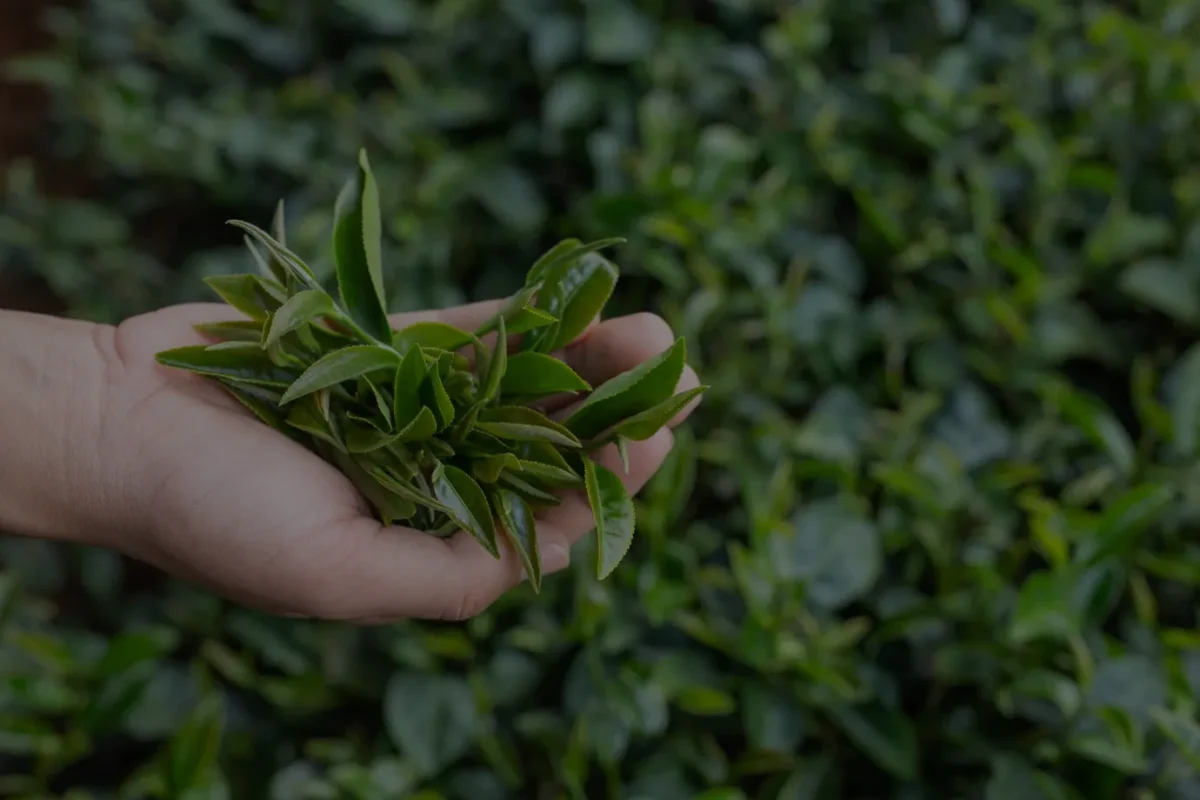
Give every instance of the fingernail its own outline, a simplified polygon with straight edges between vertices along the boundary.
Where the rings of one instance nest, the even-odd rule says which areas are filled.
[[[553,542],[545,545],[542,555],[542,565],[543,573],[550,574],[565,569],[570,564],[570,548],[562,542]]]

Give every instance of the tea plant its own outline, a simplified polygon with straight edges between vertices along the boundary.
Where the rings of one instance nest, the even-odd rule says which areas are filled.
[[[159,363],[211,377],[268,425],[305,445],[343,471],[386,523],[401,522],[441,538],[465,529],[493,556],[499,557],[498,534],[508,537],[535,589],[541,583],[535,512],[559,504],[562,489],[584,489],[593,512],[598,543],[597,576],[604,579],[619,564],[632,542],[635,520],[633,503],[618,475],[588,456],[602,446],[615,443],[628,470],[627,442],[649,439],[708,388],[703,386],[676,393],[687,355],[682,338],[661,354],[594,388],[554,354],[577,339],[602,311],[619,277],[616,266],[597,251],[622,240],[564,240],[532,264],[523,287],[484,325],[470,332],[442,322],[421,322],[393,331],[384,301],[379,193],[365,151],[360,154],[358,174],[347,183],[336,204],[333,242],[339,298],[325,291],[311,268],[287,247],[282,213],[277,214],[273,235],[250,223],[237,221],[260,272],[211,278],[208,285],[248,319],[200,325],[200,331],[220,342],[172,349],[158,354]],[[560,422],[535,406],[541,400],[587,393]]]

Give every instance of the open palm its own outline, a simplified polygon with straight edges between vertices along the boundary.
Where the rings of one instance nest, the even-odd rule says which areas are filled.
[[[219,304],[191,304],[170,307],[128,320],[111,332],[112,375],[103,442],[106,463],[115,464],[132,513],[114,544],[128,554],[241,603],[277,613],[372,623],[407,617],[465,619],[480,612],[522,579],[520,561],[506,545],[498,561],[465,532],[443,540],[412,529],[379,524],[350,482],[337,469],[262,423],[219,387],[198,376],[158,366],[154,355],[164,349],[204,342],[193,326],[199,323],[239,318],[238,312]],[[675,336],[660,317],[643,313],[594,324],[560,354],[593,387],[670,348]],[[539,515],[538,538],[546,573],[567,566],[570,546],[593,528],[592,513],[584,496],[570,491],[561,504]],[[669,426],[650,439],[630,445],[628,474],[611,446],[595,457],[621,475],[630,493],[638,492],[660,466],[674,441]],[[471,330],[495,313],[501,301],[489,301],[451,309],[396,315],[390,319],[395,328],[434,319]],[[696,375],[688,368],[681,379],[680,391],[698,385]],[[677,425],[691,410],[686,408],[670,425]]]

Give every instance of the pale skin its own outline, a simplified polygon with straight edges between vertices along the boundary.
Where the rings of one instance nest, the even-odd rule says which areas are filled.
[[[518,559],[507,546],[497,561],[464,532],[444,541],[404,527],[385,527],[373,519],[352,485],[332,466],[258,421],[219,387],[198,376],[160,366],[153,356],[163,349],[206,341],[192,329],[196,323],[238,318],[238,312],[218,303],[172,306],[110,326],[0,310],[0,531],[110,548],[242,604],[275,614],[374,624],[409,618],[463,620],[480,613],[524,578]],[[559,355],[594,387],[669,348],[675,336],[661,317],[645,313],[595,323]],[[569,563],[570,546],[593,529],[587,499],[574,491],[539,518],[538,537],[546,574],[563,570]],[[612,447],[595,457],[621,475],[631,493],[638,492],[659,468],[673,445],[673,428],[692,412],[689,406],[652,439],[630,445],[628,475]],[[392,316],[393,328],[432,318],[472,330],[496,311],[500,300],[448,309]],[[680,380],[680,391],[699,385],[690,367]],[[563,414],[561,402],[549,404],[551,415]]]

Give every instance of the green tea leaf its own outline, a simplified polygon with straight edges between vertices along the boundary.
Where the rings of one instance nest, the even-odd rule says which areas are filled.
[[[573,487],[582,484],[582,478],[572,471],[566,468],[534,461],[527,461],[515,459],[518,470],[542,481],[549,485],[563,487]]]
[[[410,349],[405,355],[397,372],[394,384],[394,422],[397,428],[404,426],[416,418],[422,407],[421,391],[427,374],[427,364],[424,356],[419,347]]]
[[[359,424],[347,424],[344,426],[346,449],[352,454],[367,454],[386,447],[401,440],[401,433],[382,432],[375,428]]]
[[[557,243],[536,260],[527,272],[526,277],[525,287],[529,288],[543,281],[546,273],[549,268],[576,251],[582,246],[582,242],[575,238],[568,238]],[[532,298],[532,293],[528,296]]]
[[[619,276],[617,266],[598,254],[592,253],[583,257],[580,261],[564,274],[551,292],[545,292],[539,296],[539,307],[560,318],[558,325],[545,328],[545,340],[539,343],[539,349],[545,352],[554,352],[574,342],[601,312],[611,296]]]
[[[602,580],[612,573],[624,557],[632,543],[635,525],[635,512],[633,502],[619,476],[590,459],[584,458],[586,492],[593,514],[597,540],[597,577]]]
[[[572,469],[571,465],[563,454],[551,443],[544,441],[526,441],[518,444],[514,451],[522,461],[531,461],[554,466],[577,475]]]
[[[510,488],[519,494],[528,502],[537,506],[547,507],[560,505],[562,501],[557,495],[509,472],[503,472],[496,483]]]
[[[323,412],[319,393],[311,394],[294,404],[291,408],[285,421],[288,425],[316,437],[340,451],[346,451],[347,447],[342,440],[340,428]]]
[[[628,449],[628,444],[629,440],[623,436],[618,435],[615,442],[619,457],[622,463],[624,473],[628,475],[630,468],[630,461]]]
[[[405,355],[412,346],[435,348],[447,351],[456,351],[478,339],[475,335],[446,323],[434,321],[427,321],[412,324],[394,332],[392,337],[393,347]]]
[[[241,387],[221,380],[222,387],[231,395],[263,422],[278,430],[287,433],[285,427],[286,423],[284,418],[276,409],[275,404],[264,400]]]
[[[264,348],[276,343],[286,334],[318,318],[327,316],[336,317],[338,313],[332,298],[323,291],[305,290],[296,294],[274,312],[262,341]]]
[[[376,417],[368,420],[370,424],[377,426],[382,432],[391,432],[393,425],[393,405],[375,382],[370,377],[362,376],[359,380],[360,386],[365,385],[368,391],[370,401],[374,406],[378,413]],[[394,386],[394,380],[389,382]]]
[[[667,351],[604,383],[585,399],[565,421],[565,426],[579,437],[585,439],[593,438],[613,425],[662,403],[674,394],[685,366],[686,352],[684,341],[681,337]]]
[[[557,319],[552,315],[542,310],[527,306],[522,306],[506,317],[506,326],[510,335],[522,334],[556,323]]]
[[[369,468],[370,474],[385,488],[389,491],[416,504],[453,518],[457,515],[456,511],[443,503],[435,497],[426,494],[415,487],[409,482],[381,467],[375,466]],[[466,529],[455,519],[454,523],[457,529]]]
[[[443,430],[451,424],[455,417],[455,408],[442,382],[439,371],[435,369],[431,369],[428,374],[426,382],[426,395],[422,401],[434,409],[438,424],[438,431]]]
[[[284,389],[297,380],[300,374],[297,370],[277,366],[256,343],[231,342],[223,347],[197,345],[170,349],[157,354],[156,359],[161,365],[185,370],[207,376],[234,379],[246,383]]]
[[[499,554],[492,512],[483,490],[474,479],[457,467],[439,463],[432,474],[432,482],[436,498],[452,511],[451,515],[459,526],[471,533],[489,553],[498,558]]]
[[[491,354],[486,375],[479,399],[479,404],[486,404],[490,402],[498,395],[503,378],[506,373],[508,360],[507,355],[507,336],[505,323],[503,319],[498,322],[497,333],[497,339]]]
[[[365,149],[359,153],[359,166],[357,175],[347,182],[339,196],[335,208],[334,251],[339,291],[349,314],[365,331],[379,342],[388,343],[392,342],[392,331],[388,320],[383,280],[381,246],[382,229],[378,192]]]
[[[287,246],[285,200],[279,199],[272,219],[271,228],[271,235],[283,246]]]
[[[521,496],[509,490],[501,488],[492,493],[492,503],[501,529],[514,549],[535,592],[540,592],[542,575],[535,517],[532,510],[525,502]]]
[[[286,289],[292,279],[287,269],[280,260],[272,254],[265,258],[254,241],[250,236],[243,236],[243,242],[253,259],[260,275],[276,281]]]
[[[262,278],[247,273],[237,275],[224,275],[205,277],[204,282],[227,303],[248,316],[253,320],[264,320],[268,314],[278,309],[285,299],[283,295],[270,290]]]
[[[526,286],[541,283],[550,284],[554,279],[555,270],[568,271],[575,261],[580,260],[585,256],[605,248],[624,243],[625,238],[613,237],[582,244],[578,239],[567,239],[558,243],[537,260],[527,273]],[[545,310],[546,306],[539,303],[538,307]]]
[[[618,437],[633,441],[643,441],[650,438],[665,426],[690,403],[706,391],[709,387],[701,386],[679,393],[656,405],[619,423],[611,429],[606,440]]]
[[[334,455],[338,468],[349,478],[356,488],[371,504],[379,514],[384,525],[390,525],[398,521],[410,520],[416,514],[416,504],[410,499],[390,491],[365,469],[350,455],[337,451]]]
[[[238,220],[231,220],[227,223],[238,228],[249,234],[251,238],[266,247],[273,257],[277,258],[282,266],[287,269],[289,275],[301,286],[307,289],[321,290],[322,288],[309,267],[297,255],[281,244],[265,231],[251,223]]]
[[[407,442],[415,442],[427,440],[434,436],[438,430],[438,423],[434,413],[430,408],[422,406],[418,412],[416,417],[401,429],[398,436],[398,441]]]
[[[495,483],[499,478],[502,472],[507,469],[521,471],[521,461],[511,452],[474,459],[471,464],[473,476],[485,483]]]
[[[400,368],[401,358],[393,349],[372,345],[355,345],[331,352],[317,361],[291,385],[280,402],[285,405],[308,394],[373,372]]]
[[[192,326],[194,330],[207,337],[224,341],[234,341],[259,343],[262,341],[264,325],[262,320],[237,320],[212,323],[203,323]]]
[[[505,301],[501,308],[476,329],[475,333],[477,337],[482,337],[497,329],[500,320],[504,319],[510,332],[516,333],[512,326],[513,320],[524,312],[540,287],[540,283],[534,282],[524,286]]]
[[[500,386],[502,394],[529,397],[540,397],[548,395],[591,390],[591,386],[578,375],[564,362],[550,355],[529,351],[515,354],[508,359],[507,369]]]
[[[387,684],[383,704],[384,722],[392,740],[403,757],[419,769],[423,777],[429,778],[456,761],[468,751],[480,731],[479,716],[469,684],[461,678],[445,675],[412,672],[397,674]]]
[[[267,259],[263,259],[249,237],[245,237],[247,246],[251,251],[264,276],[272,278],[285,287],[289,284],[290,277],[288,269],[281,259],[273,254]],[[277,203],[271,226],[271,235],[281,245],[286,247],[285,202],[281,198]]]
[[[294,369],[302,372],[309,365],[310,357],[303,351],[297,347],[295,342],[282,340],[265,347],[260,346],[274,364],[281,367]],[[230,343],[222,343],[211,347],[222,347]],[[271,318],[268,316],[267,324],[269,328]]]
[[[501,439],[516,441],[544,441],[566,447],[581,447],[580,442],[573,433],[534,409],[516,406],[502,406],[486,409],[479,414],[476,428]]]

